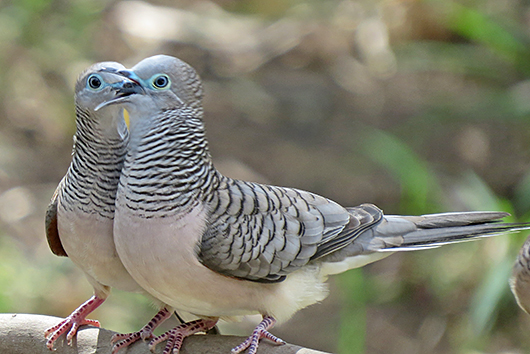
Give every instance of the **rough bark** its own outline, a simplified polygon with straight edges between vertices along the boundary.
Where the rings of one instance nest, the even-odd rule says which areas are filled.
[[[56,317],[30,314],[0,314],[0,354],[52,354],[111,354],[110,338],[115,332],[101,328],[86,326],[81,327],[72,346],[67,346],[63,335],[56,343],[54,352],[49,351],[45,345],[44,330],[58,323],[61,319]],[[230,353],[230,349],[240,343],[245,338],[233,336],[211,335],[195,335],[185,340],[181,354]],[[258,354],[327,354],[322,352],[289,344],[278,346],[263,340],[259,347]],[[140,341],[130,346],[127,350],[123,349],[119,354],[151,354],[145,342]],[[164,346],[162,342],[157,348],[156,353],[161,353]]]

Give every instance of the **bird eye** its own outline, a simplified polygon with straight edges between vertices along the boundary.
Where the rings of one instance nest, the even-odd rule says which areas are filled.
[[[168,86],[170,82],[168,76],[164,75],[160,75],[153,80],[153,83],[154,87],[159,88],[164,88]]]
[[[96,75],[91,75],[88,79],[88,83],[89,87],[93,89],[97,89],[101,88],[102,84],[101,78]]]

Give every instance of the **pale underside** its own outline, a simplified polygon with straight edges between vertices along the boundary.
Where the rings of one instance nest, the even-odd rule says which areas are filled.
[[[200,316],[219,317],[228,317],[259,313],[272,315],[280,321],[286,320],[299,310],[325,298],[327,294],[327,287],[324,283],[325,279],[317,265],[309,265],[288,275],[284,281],[273,283],[263,283],[226,276],[213,271],[201,264],[197,256],[199,242],[204,230],[205,211],[199,207],[177,221],[173,218],[158,218],[146,219],[133,214],[126,209],[118,207],[115,218],[115,242],[118,253],[125,266],[141,286],[153,296],[179,310],[183,310]]]
[[[142,290],[126,270],[117,254],[112,236],[113,230],[113,220],[94,213],[85,213],[78,210],[69,210],[62,207],[59,202],[57,219],[58,223],[58,231],[61,242],[68,256],[85,274],[97,292],[103,292],[108,294],[108,289],[104,289],[102,285],[116,288],[125,291],[138,292]]]

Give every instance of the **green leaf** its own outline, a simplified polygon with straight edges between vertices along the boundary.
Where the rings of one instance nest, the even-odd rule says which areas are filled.
[[[425,213],[432,210],[431,201],[433,196],[439,191],[439,187],[436,178],[427,165],[410,147],[395,137],[383,131],[382,130],[366,130],[362,144],[365,153],[373,160],[389,171],[401,185],[401,211],[405,213],[419,211]]]
[[[492,327],[494,323],[499,303],[504,295],[509,291],[508,282],[513,264],[513,260],[505,257],[498,263],[490,267],[484,280],[476,292],[471,305],[471,319],[472,325],[475,335],[481,335]]]
[[[521,42],[511,33],[492,19],[475,9],[464,6],[455,2],[450,2],[449,26],[459,34],[465,37],[484,45],[494,52],[511,61],[515,61],[520,53],[526,51],[525,45]]]
[[[354,269],[338,275],[338,282],[342,292],[343,298],[343,308],[341,312],[341,322],[339,334],[338,348],[338,352],[342,354],[354,353],[357,354],[365,352],[366,324],[367,319],[366,308],[366,304],[368,297],[368,285],[363,274],[362,269]]]

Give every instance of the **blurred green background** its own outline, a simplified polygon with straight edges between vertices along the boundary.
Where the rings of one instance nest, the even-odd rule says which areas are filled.
[[[510,221],[530,221],[530,2],[513,0],[373,0],[301,0],[131,1],[1,0],[0,15],[0,311],[40,313],[64,317],[91,295],[91,287],[70,261],[51,255],[44,238],[44,208],[68,166],[74,130],[73,87],[77,75],[94,61],[115,60],[130,66],[147,56],[162,53],[180,57],[198,70],[205,83],[206,126],[215,163],[224,173],[233,177],[307,189],[349,206],[371,201],[391,213],[417,214],[460,210],[507,210],[514,215]],[[331,294],[322,304],[306,309],[273,332],[289,342],[322,350],[345,353],[526,353],[530,351],[530,317],[518,309],[507,287],[511,266],[526,234],[514,235],[393,256],[369,266],[330,279]],[[141,328],[155,312],[148,299],[117,291],[93,314],[106,328],[124,332]],[[249,331],[231,324],[223,328],[225,332]]]

